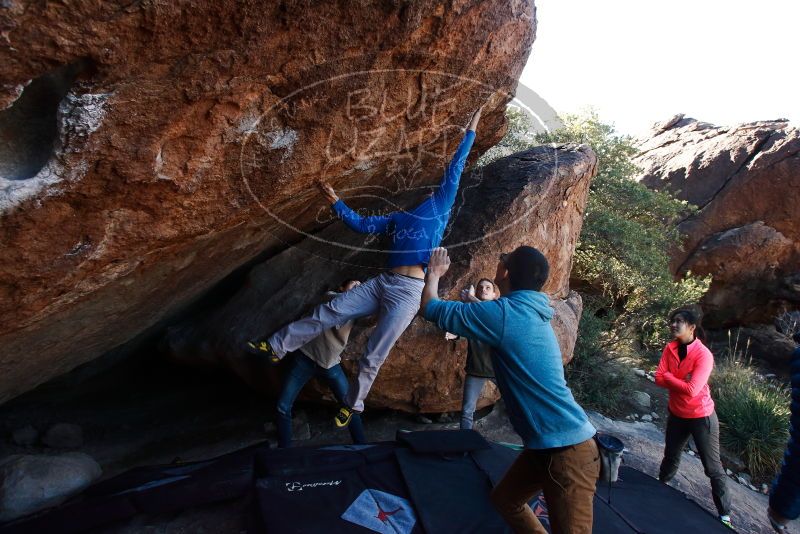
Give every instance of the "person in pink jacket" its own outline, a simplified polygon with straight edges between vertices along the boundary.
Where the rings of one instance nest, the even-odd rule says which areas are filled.
[[[721,521],[727,526],[732,527],[730,516],[730,496],[726,488],[727,477],[720,460],[719,433],[719,423],[711,396],[708,380],[714,365],[713,354],[696,335],[702,330],[695,312],[685,309],[673,311],[669,318],[670,331],[674,338],[665,347],[655,375],[655,383],[669,390],[669,413],[666,430],[664,458],[660,467],[659,480],[665,483],[674,477],[679,466],[682,452],[690,437],[693,437],[706,474],[711,480],[712,496]]]

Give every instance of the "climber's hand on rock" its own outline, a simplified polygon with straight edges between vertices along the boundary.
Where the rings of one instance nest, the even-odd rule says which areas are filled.
[[[325,180],[319,180],[315,182],[317,186],[320,190],[323,195],[330,204],[336,203],[339,199],[334,190]]]
[[[446,249],[442,247],[436,247],[432,253],[428,265],[428,275],[438,278],[442,277],[448,270],[451,262]]]
[[[469,125],[467,129],[469,130],[476,131],[477,126],[481,116],[482,110],[482,105],[478,110],[474,112],[470,121]]]
[[[462,301],[468,303],[479,302],[475,294],[475,289],[474,285],[470,285],[470,287],[462,290],[460,296]]]

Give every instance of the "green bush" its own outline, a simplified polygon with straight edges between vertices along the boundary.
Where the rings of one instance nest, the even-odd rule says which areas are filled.
[[[519,109],[512,106],[508,106],[505,113],[508,125],[507,131],[503,138],[480,157],[477,163],[478,166],[483,166],[496,160],[527,149],[537,144],[533,130],[533,126],[528,116]]]
[[[482,157],[478,164],[485,164],[496,159],[538,144],[553,143],[581,143],[589,145],[598,156],[598,173],[590,187],[582,230],[576,249],[571,277],[581,286],[582,292],[592,294],[594,310],[614,319],[608,320],[603,345],[607,348],[635,340],[640,347],[657,355],[668,340],[665,318],[672,309],[696,303],[709,287],[711,277],[699,278],[688,275],[676,283],[669,269],[669,251],[681,246],[681,237],[674,223],[679,218],[689,215],[695,208],[665,192],[654,191],[634,180],[639,170],[631,160],[637,153],[632,137],[615,133],[613,125],[604,122],[592,111],[579,115],[562,116],[564,127],[551,133],[534,134],[529,118],[517,108],[509,107],[507,111],[509,126],[506,136]]]
[[[782,385],[765,379],[743,360],[742,353],[731,347],[720,361],[710,380],[712,395],[720,422],[720,442],[722,446],[741,457],[753,475],[762,480],[770,480],[780,467],[784,449],[789,436],[790,401],[791,397],[790,391]]]
[[[688,275],[676,283],[669,269],[669,250],[681,247],[681,237],[675,225],[676,220],[697,209],[667,193],[652,190],[635,180],[639,170],[631,160],[637,153],[632,137],[615,133],[613,125],[602,122],[594,111],[582,115],[568,115],[564,117],[565,128],[549,134],[541,134],[534,137],[538,143],[588,143],[598,156],[598,173],[590,187],[582,230],[576,249],[571,277],[583,283],[599,298],[597,304],[615,317],[609,324],[609,343],[618,345],[634,339],[644,350],[658,352],[669,339],[664,319],[672,309],[697,302],[708,289],[710,278],[699,278]]]
[[[614,360],[620,355],[641,349],[657,357],[668,340],[666,318],[671,309],[696,303],[708,289],[710,278],[699,278],[688,275],[677,283],[669,270],[669,251],[682,245],[675,221],[696,209],[664,192],[653,191],[634,180],[639,171],[631,159],[638,153],[632,137],[615,133],[613,125],[602,122],[595,112],[562,117],[564,127],[551,133],[534,134],[530,121],[520,110],[510,107],[507,111],[509,126],[506,136],[478,161],[483,164],[538,144],[553,143],[581,143],[589,145],[598,156],[598,173],[590,186],[582,229],[575,251],[571,279],[582,295],[585,309],[580,323],[574,359],[565,372],[578,401],[605,413],[617,413],[632,380],[630,373],[624,372]]]
[[[583,406],[610,416],[622,415],[626,397],[633,387],[633,377],[626,369],[622,369],[614,362],[615,356],[604,350],[604,338],[609,327],[608,319],[597,316],[597,309],[592,306],[590,302],[586,302],[580,321],[579,332],[572,362],[567,367],[565,371],[566,379],[576,399]]]

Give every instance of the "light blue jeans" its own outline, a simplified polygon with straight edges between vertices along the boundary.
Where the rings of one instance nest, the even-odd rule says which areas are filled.
[[[349,388],[346,405],[360,413],[364,408],[364,401],[382,365],[397,340],[409,325],[419,310],[424,281],[390,272],[385,272],[342,294],[329,302],[317,306],[311,315],[289,324],[271,336],[268,341],[280,359],[289,352],[296,350],[328,329],[356,318],[378,314],[377,324],[368,341],[365,353],[359,360],[359,371],[355,383]]]
[[[496,384],[496,379],[475,376],[467,374],[465,377],[462,406],[460,429],[472,429],[474,414],[480,394],[486,381],[489,380]]]

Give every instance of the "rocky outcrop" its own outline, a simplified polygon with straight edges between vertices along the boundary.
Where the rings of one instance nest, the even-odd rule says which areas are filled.
[[[746,358],[752,355],[771,364],[771,368],[789,383],[790,377],[789,371],[793,352],[797,346],[790,336],[779,331],[774,324],[755,324],[746,326],[710,332],[710,340],[722,347],[736,347],[742,354]]]
[[[242,264],[274,254],[323,229],[327,222],[318,220],[312,180],[325,177],[338,189],[358,188],[367,195],[386,189],[397,192],[435,183],[472,110],[487,101],[475,152],[483,151],[501,138],[505,128],[503,112],[529,53],[536,27],[532,1],[359,3],[259,2],[252,0],[205,3],[96,2],[27,4],[10,0],[0,6],[0,139],[0,192],[0,402],[94,358],[188,307],[195,299]]]
[[[86,454],[74,452],[57,455],[14,455],[4,458],[0,464],[0,521],[8,521],[58,504],[86,488],[101,475],[102,471],[96,461]]]
[[[456,299],[461,289],[475,283],[481,277],[494,277],[499,254],[525,243],[538,247],[550,261],[551,273],[544,290],[552,296],[556,312],[554,324],[566,363],[571,357],[582,307],[579,295],[568,290],[569,275],[591,177],[596,173],[596,156],[585,146],[567,145],[558,147],[542,146],[522,152],[464,174],[444,243],[453,261],[441,288],[443,298]],[[297,317],[322,292],[349,277],[364,278],[374,275],[385,259],[382,243],[352,232],[339,222],[255,267],[248,275],[246,284],[220,308],[202,318],[171,327],[164,345],[173,358],[193,364],[224,364],[255,388],[277,388],[277,378],[264,368],[263,359],[246,358],[241,351],[246,339],[269,333]],[[445,341],[444,332],[418,316],[395,346],[380,373],[368,399],[368,405],[412,411],[441,412],[461,409],[466,342]],[[346,367],[355,370],[355,359],[362,354],[370,328],[366,328],[354,334],[346,352]],[[387,205],[413,206],[420,200],[419,194],[408,198],[385,198]],[[480,405],[495,401],[498,393],[490,387]],[[343,254],[334,244],[343,242],[350,248]],[[317,205],[327,213],[327,208],[320,199]]]
[[[699,211],[679,223],[679,228],[685,236],[685,248],[673,252],[671,267],[678,276],[690,271],[698,275],[713,275],[712,286],[702,302],[706,326],[717,328],[754,324],[770,324],[783,311],[800,307],[800,205],[796,193],[800,188],[800,132],[785,121],[762,121],[731,127],[719,127],[679,115],[664,123],[656,125],[651,138],[640,144],[641,154],[634,160],[643,170],[640,180],[649,187],[668,191],[698,207]]]

